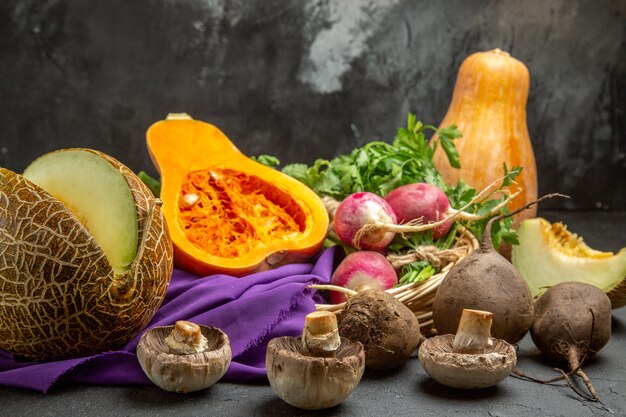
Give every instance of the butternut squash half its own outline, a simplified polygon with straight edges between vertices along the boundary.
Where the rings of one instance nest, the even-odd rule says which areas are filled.
[[[215,126],[192,118],[185,114],[169,114],[167,119],[153,124],[147,131],[147,144],[150,155],[161,176],[161,198],[163,202],[163,213],[169,226],[174,249],[174,262],[179,267],[201,276],[218,273],[240,276],[290,263],[306,261],[319,251],[325,238],[329,220],[323,203],[313,191],[298,181],[278,171],[263,165],[247,157]]]

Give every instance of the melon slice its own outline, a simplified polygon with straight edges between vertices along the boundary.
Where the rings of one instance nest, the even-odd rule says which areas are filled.
[[[610,297],[613,309],[626,305],[626,248],[620,250],[617,254],[595,250],[589,247],[584,243],[582,238],[568,231],[565,225],[558,223],[552,224],[543,218],[535,218],[523,221],[518,231],[519,245],[513,246],[512,257],[512,262],[526,280],[534,297],[541,293],[547,288],[564,281],[577,281],[591,284],[603,290]]]
[[[128,184],[121,172],[103,158],[92,152],[78,149],[49,153],[35,160],[25,170],[23,176],[45,190],[62,203],[71,211],[99,244],[115,273],[122,273],[128,269],[136,256],[138,243],[138,223],[135,203]]]

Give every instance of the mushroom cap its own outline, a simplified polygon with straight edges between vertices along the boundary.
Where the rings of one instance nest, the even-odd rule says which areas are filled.
[[[341,344],[337,350],[334,357],[325,357],[307,356],[300,338],[290,337],[278,337],[270,341],[267,347],[266,362],[267,374],[271,387],[281,399],[291,405],[302,409],[311,410],[329,408],[339,404],[350,395],[359,382],[364,372],[365,364],[365,353],[361,343],[341,338]]]
[[[515,367],[517,358],[515,348],[510,344],[503,340],[492,338],[493,344],[484,353],[478,354],[454,353],[453,348],[454,334],[433,337],[424,341],[419,350],[419,359],[423,367],[432,378],[441,384],[450,387],[464,389],[477,389],[489,387],[495,385],[507,377]]]
[[[207,338],[208,346],[205,351],[191,354],[170,353],[170,349],[165,342],[166,337],[171,333],[174,326],[167,326],[155,327],[144,333],[137,346],[137,356],[143,370],[150,380],[156,385],[165,390],[169,391],[186,393],[201,390],[209,387],[216,383],[225,373],[230,365],[232,353],[228,336],[216,327],[199,326],[203,336]]]

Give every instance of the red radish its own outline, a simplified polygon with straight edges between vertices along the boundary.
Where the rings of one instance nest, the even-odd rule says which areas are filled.
[[[351,289],[355,291],[362,291],[370,289],[384,290],[394,287],[398,282],[398,278],[394,269],[384,255],[378,252],[372,251],[357,251],[348,255],[340,264],[332,275],[331,284]],[[331,291],[330,298],[332,303],[337,304],[346,301],[346,297],[343,293],[336,291]]]
[[[442,190],[432,184],[424,183],[415,183],[401,186],[395,189],[386,195],[385,199],[396,213],[398,221],[402,223],[408,222],[419,219],[425,224],[436,222],[445,218],[449,213],[450,206],[448,198]],[[446,221],[445,223],[433,228],[433,238],[437,239],[448,233],[453,221]]]
[[[395,236],[394,232],[382,230],[373,230],[369,233],[357,234],[365,225],[384,224],[396,224],[397,220],[396,215],[390,205],[382,197],[370,192],[358,192],[348,196],[340,203],[335,212],[334,217],[334,229],[339,238],[345,243],[361,250],[382,250],[392,241]]]
[[[438,236],[449,229],[449,223],[458,219],[476,221],[490,217],[497,213],[522,191],[519,189],[514,193],[507,189],[494,189],[502,179],[502,177],[489,185],[458,210],[449,206],[444,213],[440,198],[433,198],[431,201],[434,206],[430,208],[424,208],[423,213],[412,213],[418,216],[402,224],[382,221],[377,219],[364,222],[361,229],[357,231],[354,240],[358,241],[363,236],[369,236],[386,233],[416,233],[443,227],[433,235]],[[497,193],[504,195],[503,199],[486,213],[480,214],[465,212],[471,205],[491,197]],[[401,195],[397,197],[398,203],[396,204],[399,211],[408,210],[412,203],[409,193],[402,191]],[[412,217],[403,212],[401,217],[408,217]],[[424,185],[417,184],[409,184],[413,187]],[[426,217],[435,215],[432,220]],[[406,189],[411,190],[408,184]],[[439,217],[444,217],[437,220],[433,220]],[[439,194],[432,190],[429,192]]]

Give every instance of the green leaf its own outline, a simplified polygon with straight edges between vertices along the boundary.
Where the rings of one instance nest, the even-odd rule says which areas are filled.
[[[454,207],[459,208],[467,204],[477,195],[477,191],[473,188],[468,185],[462,180],[460,180],[455,188],[451,188],[448,192],[448,196],[450,200],[450,204]]]
[[[416,115],[409,112],[407,118],[407,127],[408,131],[414,131],[414,130],[416,123]]]
[[[265,154],[260,154],[262,155],[255,156],[251,156],[251,159],[262,164],[271,168],[274,168],[280,164],[280,162],[278,158],[274,156]]]
[[[501,235],[502,239],[507,243],[511,245],[518,245],[519,243],[518,235],[516,231],[511,229],[503,229]]]
[[[367,167],[370,161],[370,159],[366,151],[362,150],[357,151],[355,157],[355,162],[358,168],[363,168]]]
[[[501,203],[501,200],[497,199],[492,199],[494,200],[489,200],[482,204],[482,205],[478,210],[476,214],[481,215],[485,215],[489,213],[492,210],[499,204]]]
[[[413,129],[411,130],[416,133],[421,132],[424,126],[422,122],[420,121],[418,121],[415,125]]]
[[[453,140],[462,137],[461,133],[455,125],[451,125],[443,128],[437,129],[436,130],[438,141],[441,145],[446,155],[451,166],[455,168],[460,168],[460,164],[459,155],[453,142]],[[430,129],[434,127],[429,126]]]
[[[452,140],[444,136],[438,138],[440,143],[446,154],[449,162],[452,167],[459,169],[460,167],[460,160],[458,152]]]
[[[457,139],[462,137],[462,135],[460,131],[457,127],[456,125],[451,125],[446,127],[438,129],[437,128],[437,133],[439,137],[445,137],[449,139]]]
[[[513,184],[512,183],[513,179],[517,177],[521,172],[523,168],[518,166],[514,167],[509,171],[507,168],[506,163],[503,163],[504,178],[503,183],[503,187],[507,187]]]
[[[307,173],[308,167],[306,164],[300,163],[293,163],[289,164],[282,168],[282,172],[310,186],[308,179]]]

